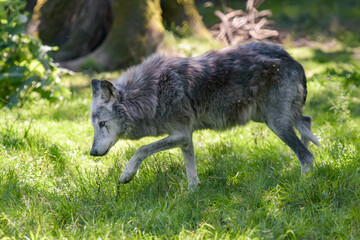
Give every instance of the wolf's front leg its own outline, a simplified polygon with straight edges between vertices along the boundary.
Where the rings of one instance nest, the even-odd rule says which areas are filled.
[[[177,147],[182,147],[188,144],[191,139],[191,135],[188,131],[182,132],[177,131],[165,138],[156,142],[143,146],[138,149],[134,155],[126,165],[119,179],[119,183],[127,183],[132,180],[139,168],[143,160],[149,156],[155,153],[160,151]]]
[[[199,179],[197,173],[195,158],[195,155],[192,140],[192,138],[190,144],[187,145],[181,148],[183,154],[184,160],[185,165],[186,163],[186,170],[188,181],[188,187],[189,189],[193,189],[197,187],[200,184]]]

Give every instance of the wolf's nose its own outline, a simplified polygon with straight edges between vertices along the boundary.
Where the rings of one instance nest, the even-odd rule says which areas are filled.
[[[91,149],[90,154],[92,156],[99,156],[98,152],[94,149]]]

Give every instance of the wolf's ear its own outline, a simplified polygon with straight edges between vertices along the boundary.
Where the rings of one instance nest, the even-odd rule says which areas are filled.
[[[101,81],[100,82],[100,86],[101,98],[106,102],[110,101],[113,97],[114,100],[119,100],[121,99],[120,94],[115,87],[112,82],[105,80]]]
[[[100,81],[96,79],[94,79],[91,81],[91,85],[93,98],[99,95],[100,93]]]

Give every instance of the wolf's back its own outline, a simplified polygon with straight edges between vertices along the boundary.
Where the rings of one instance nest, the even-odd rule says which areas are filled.
[[[279,82],[281,77],[287,73],[289,66],[297,64],[288,53],[278,46],[273,44],[257,43],[251,43],[243,45],[225,48],[225,49],[210,51],[200,57],[180,59],[174,63],[174,68],[184,80],[185,89],[192,98],[199,101],[211,101],[211,97],[216,97],[219,93],[233,90],[237,90],[241,101],[250,102],[262,97],[271,86]]]

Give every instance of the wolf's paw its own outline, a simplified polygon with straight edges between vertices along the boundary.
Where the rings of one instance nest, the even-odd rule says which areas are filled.
[[[197,188],[197,187],[200,183],[199,179],[200,178],[196,177],[192,179],[189,179],[188,182],[188,189],[193,190]]]
[[[310,172],[312,168],[313,167],[309,164],[305,164],[301,166],[301,176],[303,176]]]
[[[119,183],[121,184],[125,184],[131,181],[135,175],[137,173],[135,172],[131,172],[123,171],[119,179]]]

